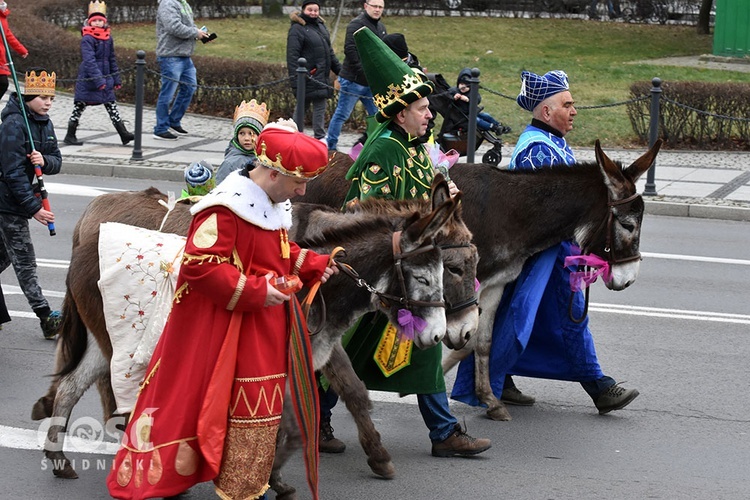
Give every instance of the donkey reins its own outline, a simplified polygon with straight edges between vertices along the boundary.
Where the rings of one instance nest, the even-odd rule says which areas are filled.
[[[401,231],[395,231],[392,237],[392,243],[394,262],[399,280],[402,296],[398,296],[382,292],[378,290],[361,278],[354,268],[348,264],[336,261],[336,264],[343,273],[354,281],[357,287],[363,288],[379,297],[384,304],[395,303],[402,305],[411,311],[414,306],[431,307],[437,307],[446,308],[445,301],[425,301],[409,299],[407,291],[402,266],[402,260],[411,257],[430,251],[438,249],[434,243],[420,247],[412,251],[403,253],[400,246]]]

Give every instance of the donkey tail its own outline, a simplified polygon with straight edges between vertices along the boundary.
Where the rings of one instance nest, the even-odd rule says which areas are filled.
[[[66,285],[66,293],[62,306],[62,323],[59,330],[60,344],[58,347],[58,361],[57,366],[61,368],[53,375],[56,377],[62,377],[72,372],[82,360],[87,348],[88,341],[87,334],[87,329],[80,315],[74,298],[71,292],[69,284]]]

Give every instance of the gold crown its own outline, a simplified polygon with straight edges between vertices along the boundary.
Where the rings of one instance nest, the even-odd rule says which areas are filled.
[[[25,81],[24,95],[40,95],[55,96],[55,90],[56,76],[55,72],[48,73],[42,70],[38,76],[34,71],[26,72]]]
[[[256,100],[254,98],[248,102],[243,100],[235,109],[233,120],[234,125],[242,118],[250,118],[259,122],[261,129],[266,126],[270,113],[265,103],[258,104]]]
[[[96,0],[89,2],[88,11],[89,18],[93,14],[98,13],[106,17],[106,3],[103,1]]]

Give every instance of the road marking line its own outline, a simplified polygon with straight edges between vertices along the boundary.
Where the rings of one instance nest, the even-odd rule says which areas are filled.
[[[712,263],[742,265],[750,265],[750,260],[725,258],[712,257],[696,256],[672,254],[641,252],[643,257],[647,257],[660,259],[677,260],[691,261]]]
[[[0,425],[0,448],[9,448],[27,450],[42,450],[47,436],[46,430],[41,429],[37,430],[13,427]],[[85,453],[109,455],[114,455],[119,447],[119,443],[115,442],[89,440],[74,436],[66,436],[65,443],[63,448],[64,452],[73,453]]]
[[[746,324],[750,324],[750,315],[727,313],[723,313],[704,311],[692,311],[676,309],[660,308],[637,306],[591,303],[589,307],[589,311],[653,317],[694,320],[697,321],[710,321],[723,323]]]

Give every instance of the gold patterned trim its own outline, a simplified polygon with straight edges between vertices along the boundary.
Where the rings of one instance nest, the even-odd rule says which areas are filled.
[[[227,310],[233,311],[237,304],[240,298],[245,286],[247,281],[247,277],[243,274],[241,274],[233,294],[227,306]]]
[[[140,396],[140,392],[148,385],[158,369],[160,365],[161,358],[159,358],[152,369],[144,379],[144,380],[140,385],[138,393]]]
[[[182,263],[187,264],[196,261],[201,265],[206,261],[210,262],[214,262],[214,261],[218,264],[229,262],[230,258],[214,254],[196,255],[185,253],[183,256]]]
[[[234,417],[229,419],[229,422],[238,426],[243,426],[248,427],[253,425],[251,424],[266,423],[278,421],[282,418],[281,415],[276,415],[274,416],[265,417],[259,418],[254,418],[246,417],[242,418]]]
[[[245,274],[244,271],[244,266],[239,255],[237,250],[235,246],[232,253],[231,260],[232,264],[239,270],[240,274]]]
[[[256,418],[262,403],[265,403],[265,415],[275,416],[280,416],[280,410],[274,414],[274,409],[278,403],[283,403],[284,390],[283,385],[276,383],[271,392],[272,392],[270,401],[265,387],[261,387],[257,395],[257,399],[252,407],[243,386],[240,386],[234,404],[230,407],[229,412],[230,418],[236,418],[235,414],[241,402],[244,402],[245,408],[250,414],[250,418]]]
[[[280,373],[261,377],[254,377],[242,378],[236,377],[234,380],[237,382],[259,382],[276,379],[287,377],[287,373]]]
[[[157,446],[153,446],[149,448],[144,450],[140,450],[132,447],[126,444],[122,444],[123,448],[135,453],[148,453],[155,450],[182,443],[196,440],[199,438],[196,436],[188,438],[183,438],[164,443]]]
[[[302,249],[298,256],[298,257],[294,265],[293,272],[294,275],[299,275],[300,270],[302,265],[303,265],[305,259],[308,252],[308,249]]]
[[[183,296],[189,293],[189,284],[185,281],[175,292],[173,301],[179,304]]]

